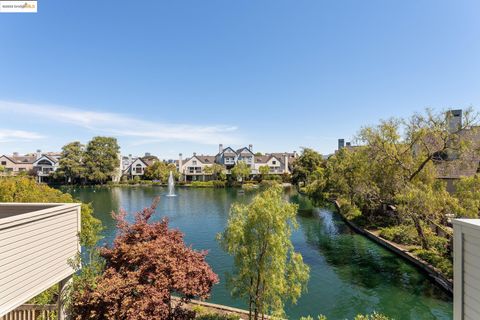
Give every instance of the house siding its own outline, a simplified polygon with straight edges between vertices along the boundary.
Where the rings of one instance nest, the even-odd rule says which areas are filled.
[[[480,319],[480,219],[461,219],[454,221],[454,319]]]
[[[0,316],[5,314],[62,280],[73,274],[74,270],[69,264],[69,260],[75,257],[79,251],[78,234],[80,230],[80,204],[43,204],[30,205],[9,203],[0,205]]]

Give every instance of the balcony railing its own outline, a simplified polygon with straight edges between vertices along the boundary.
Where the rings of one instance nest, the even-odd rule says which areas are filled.
[[[36,320],[40,319],[45,320],[52,319],[56,319],[57,309],[57,305],[37,305],[25,304],[12,311],[5,315],[0,317],[0,320]]]

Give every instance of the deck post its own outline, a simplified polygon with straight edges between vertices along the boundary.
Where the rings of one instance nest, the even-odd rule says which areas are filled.
[[[65,306],[65,294],[66,296],[68,286],[72,279],[72,275],[68,277],[59,282],[59,292],[57,304],[57,308],[58,320],[65,320],[67,319],[66,315]]]

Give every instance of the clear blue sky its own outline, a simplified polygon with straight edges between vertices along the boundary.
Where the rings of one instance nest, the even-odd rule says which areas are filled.
[[[361,127],[391,116],[404,116],[428,107],[441,109],[480,106],[480,1],[400,0],[323,0],[161,1],[81,1],[39,0],[39,14],[0,14],[0,153],[29,152],[36,149],[57,150],[65,143],[74,140],[85,142],[94,135],[113,135],[119,139],[124,154],[150,152],[166,158],[173,158],[180,152],[216,153],[218,143],[238,145],[253,143],[255,151],[276,151],[299,150],[300,146],[311,146],[323,153],[333,152],[339,137],[351,138]]]

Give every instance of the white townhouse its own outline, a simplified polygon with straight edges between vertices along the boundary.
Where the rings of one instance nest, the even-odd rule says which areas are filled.
[[[36,176],[39,182],[45,181],[51,174],[57,170],[60,157],[60,153],[51,152],[43,153],[38,149],[35,154],[29,154],[21,156],[16,152],[10,156],[4,155],[0,156],[0,164],[4,169],[3,175],[15,175],[21,173],[28,173]]]
[[[262,155],[255,155],[253,152],[253,146],[251,145],[236,150],[231,147],[224,147],[220,143],[218,154],[213,156],[204,155],[198,156],[195,152],[191,158],[183,159],[181,154],[179,154],[179,160],[175,162],[181,175],[181,179],[185,181],[207,181],[212,179],[212,175],[205,173],[205,167],[211,166],[215,163],[224,166],[228,175],[233,167],[240,161],[244,162],[252,169],[252,176],[260,173],[259,168],[262,166],[268,166],[271,174],[278,174],[291,173],[291,167],[293,162],[297,156],[296,152],[290,153],[273,153]]]
[[[33,164],[33,169],[35,174],[38,178],[38,181],[41,182],[48,177],[57,170],[60,156],[58,155],[51,155],[43,154],[39,155]]]
[[[212,174],[205,172],[205,168],[211,166],[216,162],[216,156],[200,155],[195,154],[197,153],[193,153],[193,156],[184,160],[182,158],[182,154],[179,155],[178,165],[181,178],[185,181],[207,181],[211,180]]]
[[[135,176],[142,177],[145,173],[145,171],[148,166],[148,164],[141,158],[137,158],[131,162],[126,168],[123,172],[123,174],[130,178],[134,178]]]
[[[253,173],[258,175],[260,172],[260,167],[265,166],[269,167],[270,174],[280,174],[291,173],[291,166],[293,161],[296,157],[296,153],[274,153],[270,154],[266,154],[261,156],[255,156],[255,163]]]

